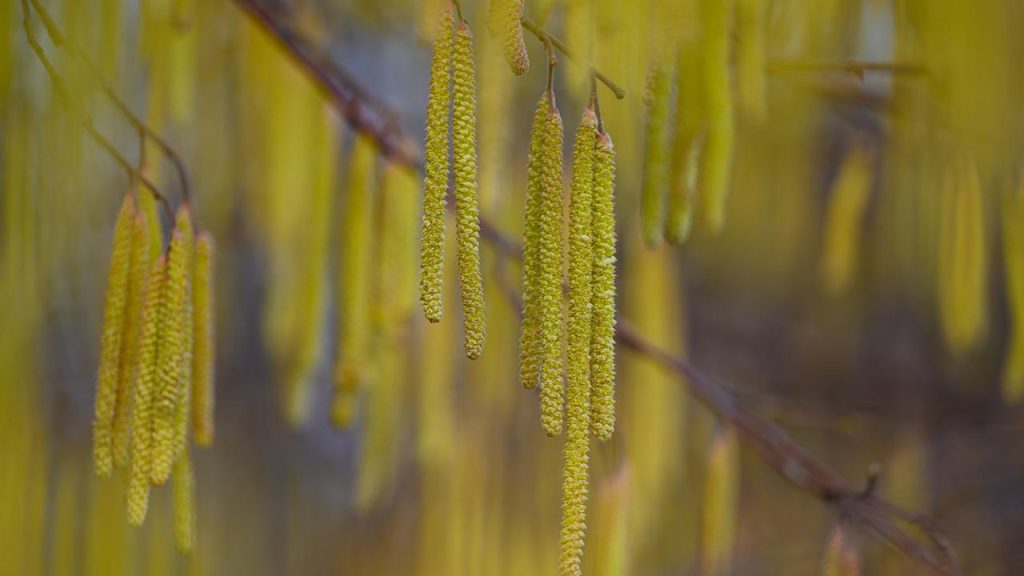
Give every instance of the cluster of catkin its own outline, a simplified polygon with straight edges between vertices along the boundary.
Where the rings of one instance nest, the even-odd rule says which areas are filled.
[[[450,3],[442,11],[440,24],[434,44],[427,109],[426,160],[421,248],[420,299],[426,318],[434,324],[442,318],[442,274],[444,251],[445,211],[449,176],[453,181],[455,201],[459,277],[464,316],[464,347],[468,358],[476,359],[482,354],[485,337],[485,309],[480,262],[477,175],[476,131],[476,74],[473,53],[473,37],[467,22],[460,19],[457,25]]]
[[[761,0],[704,0],[699,3],[700,33],[692,37],[681,35],[678,44],[673,44],[668,56],[656,56],[651,66],[645,98],[647,113],[644,178],[641,196],[642,231],[646,244],[655,247],[663,238],[674,245],[684,243],[691,232],[694,205],[700,205],[702,219],[711,231],[719,231],[724,223],[734,144],[734,100],[730,69],[734,35],[736,39],[735,72],[740,105],[754,119],[764,116],[764,8]]]
[[[193,482],[188,440],[190,430],[197,444],[204,446],[212,444],[214,395],[213,364],[214,347],[212,290],[214,247],[210,234],[203,232],[196,237],[187,203],[178,210],[168,249],[164,252],[161,225],[151,198],[127,194],[116,222],[106,296],[94,420],[94,457],[97,473],[105,478],[116,468],[129,470],[128,505],[129,523],[139,527],[146,517],[150,486],[163,484],[174,475],[175,540],[181,551],[191,550],[193,537]]]

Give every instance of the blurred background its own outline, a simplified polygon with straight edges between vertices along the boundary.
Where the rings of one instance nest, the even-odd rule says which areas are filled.
[[[399,315],[374,324],[367,380],[352,427],[335,430],[329,416],[344,264],[353,249],[344,243],[352,130],[266,31],[230,0],[39,0],[60,30],[95,63],[98,75],[184,158],[191,179],[195,223],[217,239],[216,441],[210,449],[194,449],[196,540],[191,555],[175,551],[170,491],[155,488],[144,527],[127,525],[124,474],[101,480],[93,471],[91,429],[106,279],[114,221],[130,179],[80,127],[86,115],[132,164],[141,158],[136,131],[106,99],[89,67],[49,39],[36,11],[29,24],[69,92],[62,100],[27,42],[23,1],[2,0],[0,8],[0,537],[0,574],[556,574],[563,438],[547,439],[538,423],[538,400],[518,383],[518,306],[505,289],[518,290],[518,269],[484,245],[489,337],[482,360],[465,360],[453,265],[446,268],[446,318],[428,326],[416,303],[418,218],[376,220],[369,245],[399,245],[399,265],[375,265],[373,306],[394,297]],[[644,244],[640,213],[643,183],[679,161],[657,161],[658,140],[670,148],[688,88],[706,81],[675,57],[706,40],[706,1],[527,0],[525,13],[626,89],[623,101],[600,88],[602,113],[618,154],[619,312],[647,337],[721,381],[748,411],[777,423],[820,459],[856,483],[872,463],[881,463],[880,493],[904,507],[929,514],[956,546],[965,575],[1024,574],[1024,243],[1022,3],[1010,0],[736,0],[730,16],[726,98],[732,129],[724,227],[715,234],[699,215],[685,244]],[[717,433],[714,415],[688,396],[684,382],[632,351],[619,348],[616,433],[609,442],[594,444],[585,567],[586,574],[818,574],[839,520],[833,508],[794,488],[752,453]],[[431,46],[441,2],[396,0],[260,0],[271,12],[363,86],[367,99],[421,149]],[[533,68],[521,78],[509,73],[499,42],[485,32],[486,1],[466,0],[462,9],[476,32],[482,213],[512,238],[521,234],[530,117],[545,84],[543,46],[527,36]],[[852,529],[842,536],[866,574],[924,574],[925,569]],[[589,88],[585,70],[563,60],[554,87],[570,139]],[[183,187],[159,150],[148,148],[146,171],[177,206]],[[651,130],[647,108],[657,100],[648,80],[659,67],[672,76],[663,131]]]

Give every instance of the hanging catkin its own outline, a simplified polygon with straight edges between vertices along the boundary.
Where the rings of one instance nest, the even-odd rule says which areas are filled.
[[[454,24],[451,6],[449,3],[441,13],[441,21],[434,44],[427,107],[427,130],[425,150],[425,172],[421,250],[420,297],[425,316],[431,322],[439,322],[442,316],[442,268],[444,245],[445,206],[450,164],[448,149],[449,137],[449,109],[451,101],[452,71],[452,39]]]
[[[519,354],[521,383],[527,389],[533,389],[537,383],[541,361],[541,344],[539,331],[541,312],[539,297],[541,277],[540,247],[542,228],[542,216],[544,156],[543,147],[547,142],[548,117],[551,112],[551,93],[545,92],[538,103],[534,114],[528,154],[527,177],[527,193],[525,202],[523,263],[522,272],[523,315]]]
[[[184,206],[178,210],[175,228],[172,235],[167,263],[167,279],[160,307],[157,364],[157,379],[153,397],[153,459],[151,465],[151,482],[160,486],[165,483],[170,475],[178,445],[177,432],[178,405],[182,400],[183,392],[182,387],[188,385],[186,378],[186,359],[190,360],[186,350],[191,334],[185,335],[185,317],[189,296],[189,275],[192,264],[192,253],[193,231],[188,207]]]
[[[704,104],[706,108],[708,124],[700,187],[702,214],[710,230],[717,233],[723,226],[731,170],[734,138],[734,115],[729,70],[729,49],[731,42],[732,2],[720,0],[705,0],[700,7],[703,25],[703,74],[705,95]]]
[[[126,314],[119,373],[118,397],[113,426],[113,453],[115,466],[119,468],[124,467],[128,462],[130,446],[131,419],[133,391],[138,363],[142,313],[146,284],[152,265],[149,237],[145,216],[137,210],[133,220],[132,233],[132,254],[127,297]]]
[[[147,283],[142,316],[142,329],[139,347],[139,367],[137,372],[133,406],[131,470],[128,493],[128,514],[130,525],[140,526],[145,519],[148,503],[152,457],[153,398],[157,377],[158,344],[162,303],[167,274],[167,259],[162,255],[157,261]]]
[[[1018,402],[1024,394],[1024,179],[1022,179],[1016,191],[1005,194],[1002,212],[1003,249],[1006,283],[1006,291],[1011,323],[1008,347],[1002,373],[1002,396],[1009,402]]]
[[[174,465],[172,485],[172,493],[174,524],[174,538],[177,549],[183,553],[191,552],[193,545],[195,525],[194,504],[194,475],[191,458],[190,449],[186,446],[176,460]]]
[[[689,237],[693,216],[692,204],[697,183],[706,118],[703,103],[703,78],[700,43],[694,38],[681,41],[676,67],[676,92],[675,125],[671,155],[665,228],[665,238],[670,243],[681,244]]]
[[[342,231],[342,261],[339,267],[338,286],[340,299],[338,304],[339,334],[334,375],[335,393],[332,415],[335,426],[348,427],[352,421],[367,366],[370,334],[370,315],[372,280],[372,262],[374,209],[373,194],[376,151],[372,142],[365,136],[356,136],[350,153],[344,225]]]
[[[196,443],[201,446],[208,446],[212,444],[214,436],[215,383],[214,376],[215,342],[214,319],[214,288],[215,244],[211,235],[204,231],[197,238],[195,253],[195,263],[192,304],[194,317],[193,382],[191,413],[193,434]]]
[[[655,246],[660,242],[663,233],[665,204],[665,192],[668,169],[668,128],[671,108],[672,86],[671,66],[665,63],[659,63],[652,69],[648,82],[648,90],[646,95],[647,115],[643,186],[641,199],[642,227],[644,239],[648,246]]]
[[[739,458],[737,440],[733,429],[720,425],[715,432],[709,448],[707,473],[700,528],[700,555],[701,567],[700,574],[715,576],[730,574],[730,569],[735,529],[735,518],[739,493]]]
[[[869,196],[872,177],[872,159],[870,153],[861,145],[855,145],[846,155],[841,164],[830,194],[825,219],[821,266],[822,279],[826,292],[831,295],[841,294],[849,286],[855,271],[861,242],[863,219]]]
[[[610,136],[603,131],[598,135],[594,160],[594,187],[592,233],[593,252],[592,285],[592,306],[593,312],[591,350],[591,431],[598,439],[607,440],[614,430],[615,416],[614,395],[615,373],[615,278],[616,244],[614,211],[615,151]]]
[[[476,138],[476,77],[472,45],[472,33],[464,20],[459,25],[455,36],[454,53],[452,133],[453,162],[459,271],[464,315],[464,345],[467,356],[472,359],[479,358],[483,350],[486,328],[484,299],[481,272],[479,238]]]
[[[541,419],[544,430],[550,436],[559,435],[562,429],[564,394],[562,355],[563,334],[562,283],[563,259],[562,237],[563,223],[562,155],[563,125],[559,111],[552,100],[544,131],[544,141],[541,147],[541,191],[540,222],[541,232],[538,255],[540,270],[539,306],[540,310],[539,348],[538,352],[541,390]]]
[[[597,124],[594,111],[587,107],[576,136],[573,152],[573,170],[570,209],[569,298],[567,424],[562,502],[563,512],[560,543],[560,566],[562,576],[576,576],[581,575],[589,478],[590,397],[590,370],[592,262],[591,225]]]
[[[524,0],[503,0],[502,7],[501,31],[506,59],[510,67],[515,75],[521,75],[529,70],[529,59],[523,36],[522,27],[520,23],[523,15],[524,5]]]
[[[97,474],[104,477],[109,475],[113,467],[113,422],[117,401],[126,310],[132,252],[132,229],[136,211],[134,197],[130,193],[125,195],[115,224],[111,262],[109,267],[100,354],[99,372],[95,405],[95,416],[93,425],[94,461]]]

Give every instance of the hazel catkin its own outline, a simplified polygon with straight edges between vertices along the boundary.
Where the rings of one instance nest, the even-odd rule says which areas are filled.
[[[195,526],[194,501],[194,475],[190,451],[187,445],[176,459],[173,470],[172,487],[172,496],[174,523],[174,534],[175,544],[178,550],[183,553],[190,553],[193,547]]]
[[[560,568],[562,576],[579,576],[582,572],[582,559],[585,536],[586,505],[589,489],[589,446],[591,406],[590,373],[592,261],[591,227],[594,178],[593,166],[597,134],[597,124],[594,110],[587,108],[574,143],[570,217],[569,293],[567,425],[562,501],[562,521],[560,543]]]
[[[425,149],[425,173],[421,246],[420,299],[426,318],[433,323],[440,321],[442,314],[442,269],[444,246],[445,205],[450,166],[448,149],[449,135],[449,106],[451,102],[451,92],[453,68],[452,53],[452,37],[455,24],[450,4],[443,9],[433,49],[427,107],[427,129]]]
[[[459,25],[455,35],[454,52],[452,134],[453,163],[459,272],[464,319],[464,344],[466,355],[472,359],[479,358],[483,350],[486,329],[485,310],[480,260],[479,233],[479,204],[477,180],[476,128],[476,75],[472,47],[472,34],[467,23],[463,21]]]
[[[130,194],[125,194],[115,225],[111,261],[108,271],[108,280],[101,341],[99,371],[95,404],[95,416],[93,425],[94,461],[97,474],[104,477],[109,476],[113,467],[113,422],[117,401],[126,310],[132,249],[132,228],[136,211],[134,197]]]
[[[501,30],[504,50],[506,59],[511,69],[515,75],[521,75],[529,70],[529,59],[523,36],[521,23],[524,7],[524,0],[503,0],[501,8]]]
[[[590,365],[591,369],[591,429],[594,436],[606,441],[613,433],[615,420],[614,401],[615,367],[615,283],[616,239],[614,213],[615,151],[610,136],[602,131],[598,136],[594,158],[594,186],[592,228],[593,258],[592,275],[592,332]]]
[[[720,0],[704,0],[701,5],[701,14],[703,22],[703,54],[704,104],[707,115],[707,132],[701,172],[701,183],[700,187],[702,214],[710,231],[719,232],[724,224],[726,203],[729,187],[734,138],[734,114],[729,69],[729,49],[731,42],[732,3]]]
[[[695,38],[681,41],[676,66],[676,88],[675,127],[672,144],[664,235],[668,243],[681,244],[688,239],[692,226],[694,193],[696,188],[706,125],[705,111],[703,105],[703,89],[700,44]]]
[[[665,208],[665,191],[668,172],[668,133],[669,117],[671,109],[672,85],[671,65],[659,64],[652,71],[648,81],[646,139],[645,146],[644,175],[641,199],[642,227],[644,240],[648,246],[655,246],[660,242],[663,232]]]
[[[527,191],[525,203],[523,264],[522,269],[523,298],[522,311],[522,323],[519,352],[520,366],[520,380],[525,389],[533,389],[537,383],[541,358],[541,342],[539,333],[541,312],[539,295],[541,279],[540,244],[542,231],[542,213],[541,208],[543,192],[544,152],[542,148],[547,142],[548,116],[551,112],[551,93],[545,92],[536,106],[531,130],[527,170]]]
[[[542,160],[541,177],[541,235],[539,244],[540,286],[539,290],[540,324],[539,334],[540,348],[541,419],[543,428],[548,436],[556,436],[562,432],[564,392],[562,357],[563,345],[562,274],[563,266],[562,232],[563,224],[562,155],[563,127],[561,116],[553,101],[546,117],[545,140],[541,147]]]
[[[214,436],[214,415],[215,397],[214,362],[215,356],[214,297],[215,244],[211,235],[205,231],[200,233],[196,241],[192,306],[194,318],[193,383],[191,411],[193,436],[199,446],[208,446],[212,444]]]

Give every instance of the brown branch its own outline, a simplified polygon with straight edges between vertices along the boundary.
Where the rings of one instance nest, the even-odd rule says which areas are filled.
[[[677,374],[692,395],[736,429],[741,440],[783,478],[798,489],[831,506],[872,535],[912,558],[929,566],[938,574],[959,575],[955,554],[948,542],[924,517],[913,514],[852,485],[794,441],[782,428],[749,412],[739,405],[733,394],[686,361],[653,344],[636,331],[627,321],[620,319],[616,331],[617,342],[623,347],[649,358],[666,369]],[[378,120],[382,113],[363,101],[353,100],[360,90],[348,76],[341,74],[333,63],[326,65],[304,52],[305,42],[282,14],[273,15],[256,0],[232,0],[240,7],[278,37],[294,58],[335,102],[335,106],[355,128],[378,142],[391,143],[380,148],[381,155],[412,170],[422,171],[419,153],[406,146],[410,140]],[[488,218],[480,216],[481,235],[502,259],[517,260],[522,256],[521,245],[501,232]],[[513,301],[518,299],[515,294],[509,294]]]
[[[95,63],[89,58],[84,49],[71,38],[62,33],[55,21],[39,0],[29,0],[33,8],[37,13],[54,45],[63,48],[88,69],[91,75],[100,87],[103,93],[119,112],[135,129],[144,134],[158,146],[162,152],[174,165],[181,183],[183,197],[186,203],[191,203],[191,188],[183,160],[173,147],[135,114],[131,110],[124,101],[120,99],[115,91],[103,77]]]
[[[523,28],[530,32],[543,42],[551,44],[570,61],[577,64],[581,64],[579,60],[570,52],[566,45],[556,38],[550,35],[539,26],[525,17],[520,20]],[[623,99],[625,96],[625,90],[619,86],[590,63],[583,64],[588,67],[592,76],[601,82],[613,92],[617,99]]]
[[[21,0],[23,12],[23,25],[29,45],[44,68],[52,83],[59,99],[72,116],[78,119],[89,136],[102,148],[129,174],[130,178],[136,179],[151,192],[156,199],[161,203],[165,211],[169,222],[174,222],[174,212],[166,196],[160,192],[156,185],[130,163],[104,135],[96,129],[91,117],[74,105],[60,76],[50,61],[32,29],[30,11],[27,0]]]

